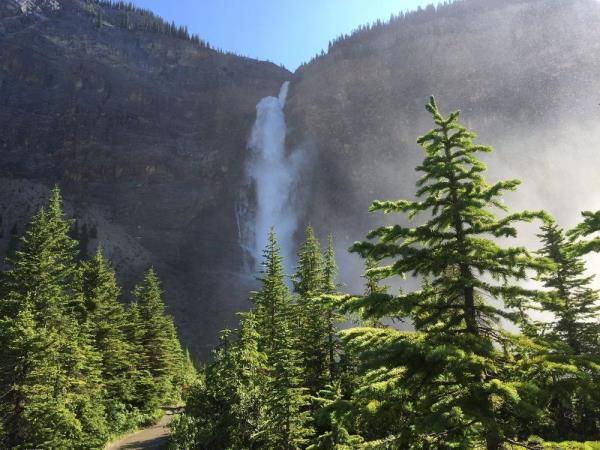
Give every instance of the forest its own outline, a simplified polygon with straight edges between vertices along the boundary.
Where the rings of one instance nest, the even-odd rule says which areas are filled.
[[[385,225],[370,232],[365,241],[355,243],[351,249],[365,260],[364,294],[344,295],[336,282],[336,265],[331,236],[323,253],[312,228],[308,226],[289,289],[274,229],[264,251],[259,290],[251,295],[252,309],[241,314],[238,330],[224,330],[211,362],[201,370],[199,380],[187,391],[185,413],[174,421],[172,437],[173,449],[488,449],[600,449],[600,422],[599,295],[586,268],[586,254],[600,250],[600,213],[584,212],[582,223],[566,231],[545,211],[509,211],[502,198],[504,193],[517,190],[519,180],[509,180],[488,184],[484,177],[486,165],[477,157],[493,148],[475,143],[475,135],[459,123],[459,111],[443,116],[432,97],[427,106],[435,127],[417,141],[425,153],[415,193],[417,200],[374,201],[370,212],[400,214],[416,225]],[[538,247],[506,246],[522,226],[537,227]],[[397,278],[414,277],[421,283],[418,289],[394,292],[385,282]]]
[[[475,143],[475,134],[459,123],[459,111],[443,116],[432,96],[427,106],[434,128],[416,140],[424,152],[413,200],[373,201],[370,212],[399,216],[398,223],[376,228],[349,250],[364,259],[364,292],[351,296],[338,283],[332,234],[323,250],[311,226],[299,251],[295,273],[288,280],[274,228],[264,250],[258,290],[250,294],[251,310],[240,313],[238,329],[224,330],[211,360],[196,368],[178,340],[174,323],[165,309],[158,275],[150,268],[133,291],[133,300],[124,306],[114,270],[99,246],[92,258],[83,257],[73,233],[74,221],[64,216],[59,188],[54,189],[48,204],[35,215],[9,255],[0,280],[0,441],[5,448],[84,449],[102,448],[111,438],[157,420],[163,406],[185,404],[184,412],[173,421],[170,446],[175,449],[337,449],[600,449],[600,298],[587,264],[589,255],[600,251],[600,212],[583,212],[580,224],[566,230],[543,210],[511,212],[502,196],[519,188],[518,179],[487,183],[481,156],[493,148]],[[540,242],[535,248],[509,245],[524,227],[533,227]],[[402,280],[418,280],[418,289],[396,289],[387,284]]]
[[[83,259],[79,243],[73,237],[77,229],[75,222],[64,216],[59,188],[54,188],[48,204],[35,215],[7,258],[7,270],[0,272],[0,449],[101,449],[112,438],[155,421],[163,412],[161,406],[180,404],[183,389],[192,383],[196,375],[189,355],[181,348],[172,318],[166,314],[159,279],[151,267],[133,291],[134,300],[125,307],[120,301],[120,292],[115,273],[100,246],[91,258]]]

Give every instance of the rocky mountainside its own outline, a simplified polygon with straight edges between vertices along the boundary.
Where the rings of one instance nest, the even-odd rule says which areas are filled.
[[[276,91],[291,74],[278,66],[211,50],[206,45],[161,28],[161,22],[146,12],[115,8],[85,0],[7,0],[0,2],[0,162],[0,210],[4,230],[2,244],[5,250],[16,223],[17,231],[47,196],[48,188],[59,183],[72,213],[80,218],[80,227],[94,228],[129,289],[147,265],[154,265],[163,278],[167,297],[185,341],[198,354],[203,354],[204,345],[214,340],[218,330],[231,320],[245,297],[246,280],[235,273],[241,267],[234,210],[237,182],[243,169],[246,142],[259,99]],[[234,277],[238,291],[228,289]],[[226,277],[228,290],[219,291]],[[92,235],[89,250],[97,243]]]
[[[600,208],[598,168],[600,133],[600,2],[593,0],[463,0],[436,8],[432,7],[359,31],[332,44],[328,52],[292,74],[278,66],[212,50],[149,13],[90,0],[6,0],[0,3],[0,209],[3,226],[2,251],[55,182],[63,188],[70,210],[90,232],[89,250],[101,240],[129,288],[145,267],[153,263],[164,280],[167,300],[187,346],[203,357],[225,323],[234,321],[233,311],[243,307],[251,277],[243,274],[235,213],[236,200],[243,186],[246,146],[260,97],[276,95],[283,80],[292,80],[285,112],[288,126],[287,147],[316,155],[299,191],[305,200],[301,223],[311,221],[322,235],[334,229],[341,263],[349,282],[361,267],[342,253],[351,241],[361,238],[374,222],[366,212],[372,198],[396,198],[413,191],[414,167],[422,156],[414,140],[431,126],[423,107],[430,95],[435,95],[444,111],[461,107],[464,121],[480,133],[480,142],[496,146],[492,176],[526,177],[519,206],[547,208],[565,221],[574,221],[579,208]],[[572,199],[584,189],[592,195]]]
[[[580,208],[600,208],[600,179],[597,175],[600,151],[600,2],[593,0],[463,0],[435,8],[431,7],[355,33],[332,44],[327,54],[300,68],[294,75],[286,108],[290,131],[290,146],[308,143],[318,148],[319,161],[307,214],[323,233],[330,229],[338,229],[339,249],[345,248],[365,233],[374,222],[365,211],[374,198],[398,198],[414,191],[417,174],[413,169],[422,159],[422,151],[416,146],[416,138],[431,128],[430,118],[423,106],[433,94],[444,112],[461,108],[463,121],[479,134],[479,142],[495,146],[496,152],[490,156],[493,177],[520,178],[524,183],[514,205],[534,209],[544,207],[569,224],[577,220]],[[590,195],[577,195],[586,190]]]

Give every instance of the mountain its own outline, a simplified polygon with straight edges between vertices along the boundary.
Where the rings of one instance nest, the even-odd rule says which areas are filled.
[[[5,250],[14,224],[20,229],[31,214],[47,196],[48,189],[58,182],[63,190],[71,213],[80,218],[78,226],[97,229],[98,239],[90,241],[89,252],[100,240],[130,288],[148,265],[154,265],[163,278],[165,290],[184,341],[199,355],[227,321],[231,321],[246,291],[218,290],[241,265],[234,211],[237,181],[243,170],[246,141],[255,116],[255,106],[259,99],[277,90],[291,74],[276,65],[215,51],[199,41],[189,39],[146,11],[82,0],[8,0],[0,3],[0,193],[0,211],[5,229],[3,243]]]
[[[64,191],[70,212],[79,218],[80,231],[89,241],[88,250],[101,241],[123,277],[121,282],[130,287],[147,265],[154,265],[163,278],[166,297],[185,342],[196,355],[204,356],[224,324],[235,322],[234,311],[244,306],[252,278],[244,272],[235,213],[240,190],[247,187],[244,174],[248,140],[256,113],[255,106],[263,96],[276,95],[284,80],[291,80],[285,111],[288,150],[309,153],[313,156],[297,193],[303,199],[299,223],[312,223],[321,236],[333,230],[345,280],[353,290],[361,266],[344,251],[353,240],[360,239],[378,219],[365,212],[373,198],[397,198],[414,190],[415,166],[423,156],[414,141],[431,126],[423,106],[433,93],[444,111],[462,108],[464,121],[481,135],[479,140],[498,149],[490,158],[493,177],[524,178],[521,200],[513,199],[516,207],[547,208],[565,222],[575,222],[578,210],[600,208],[599,196],[576,194],[600,192],[598,165],[600,75],[600,3],[595,0],[463,0],[400,15],[389,22],[366,26],[331,43],[329,51],[291,73],[276,65],[216,51],[201,40],[143,10],[91,0],[5,0],[0,6],[0,207],[3,229],[0,251],[5,253],[11,238],[56,182]]]
[[[570,224],[578,220],[578,210],[600,208],[600,180],[597,176],[600,139],[600,26],[600,2],[593,0],[463,0],[402,15],[386,23],[364,28],[331,44],[328,53],[299,68],[292,80],[286,111],[290,129],[290,147],[307,141],[319,150],[318,173],[314,180],[307,217],[318,217],[321,232],[335,228],[340,238],[339,249],[346,248],[375,223],[366,212],[374,198],[399,198],[405,193],[412,193],[418,175],[414,170],[424,154],[416,144],[416,138],[431,128],[431,119],[423,106],[433,94],[444,112],[461,109],[463,121],[480,135],[478,142],[494,146],[496,150],[489,159],[493,177],[519,178],[524,181],[518,198],[511,199],[516,206],[533,209],[544,207]],[[595,195],[577,195],[585,191]]]

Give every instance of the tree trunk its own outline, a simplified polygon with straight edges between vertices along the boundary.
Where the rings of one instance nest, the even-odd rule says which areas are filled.
[[[502,439],[501,439],[496,430],[489,430],[486,435],[486,450],[501,450]]]
[[[473,287],[466,287],[464,290],[464,298],[465,302],[464,307],[465,320],[467,329],[470,333],[477,335],[479,334],[479,330],[477,324],[475,302],[474,295],[474,291]]]

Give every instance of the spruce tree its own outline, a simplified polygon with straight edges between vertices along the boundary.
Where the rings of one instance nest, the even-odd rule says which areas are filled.
[[[138,369],[143,373],[149,373],[152,378],[152,385],[145,397],[151,409],[157,408],[161,403],[174,401],[177,395],[176,388],[172,382],[183,359],[183,352],[177,339],[175,327],[173,319],[165,314],[165,307],[162,297],[162,291],[159,280],[154,270],[150,268],[145,274],[143,281],[135,287],[133,292],[139,312],[139,321],[137,325],[138,329],[133,333],[141,333],[137,338],[141,338],[140,346],[142,352]]]
[[[285,282],[283,267],[275,232],[272,228],[269,233],[267,246],[263,253],[262,271],[258,280],[261,284],[261,289],[251,296],[259,332],[259,348],[267,354],[275,352],[277,343],[277,339],[282,314],[287,313],[289,309],[290,294]]]
[[[329,382],[333,382],[337,373],[336,362],[336,358],[339,348],[337,333],[337,325],[342,319],[340,315],[337,311],[337,306],[334,301],[332,295],[336,294],[337,290],[336,278],[337,274],[337,266],[333,244],[333,235],[328,235],[328,244],[324,255],[323,282],[322,291],[327,295],[322,297],[324,312],[324,323],[327,342],[327,357],[329,377]]]
[[[342,384],[339,379],[333,383],[328,385],[321,391],[318,399],[321,407],[317,414],[317,426],[322,429],[321,433],[315,438],[307,450],[350,450],[361,448],[364,440],[360,435],[352,434],[347,429],[354,424],[354,419],[353,406],[350,400],[346,398]]]
[[[93,345],[100,356],[101,375],[105,389],[105,400],[110,424],[117,426],[119,421],[114,416],[124,410],[134,402],[134,368],[132,358],[132,348],[125,333],[126,321],[125,311],[119,300],[120,290],[117,284],[115,274],[103,254],[100,245],[93,258],[83,263],[80,272],[80,286],[86,311],[86,326],[89,326]],[[113,431],[124,431],[117,429]]]
[[[243,315],[239,329],[237,333],[238,339],[235,344],[234,352],[235,356],[235,367],[234,372],[238,401],[233,410],[236,418],[236,425],[232,441],[234,448],[263,448],[267,440],[266,429],[265,391],[265,387],[268,379],[267,357],[259,348],[259,334],[254,314],[250,312]]]
[[[523,376],[536,379],[543,386],[542,396],[549,419],[546,425],[533,430],[537,434],[556,439],[580,439],[584,436],[599,436],[600,426],[596,419],[600,410],[600,397],[596,388],[600,382],[600,359],[598,355],[599,324],[596,319],[600,308],[598,291],[590,287],[594,277],[585,274],[585,264],[581,255],[581,243],[574,236],[575,232],[565,233],[552,219],[547,219],[539,235],[543,245],[539,253],[553,262],[553,267],[540,277],[547,291],[539,298],[540,310],[552,313],[553,318],[548,321],[540,321],[526,328],[542,346],[531,355],[537,360],[536,366],[527,371]]]
[[[582,214],[584,220],[568,233],[570,238],[577,241],[576,248],[580,255],[584,255],[591,252],[600,252],[600,238],[597,234],[600,230],[600,211],[593,212],[591,211],[584,211]]]
[[[266,429],[264,433],[268,448],[289,450],[301,447],[311,430],[307,427],[308,413],[304,411],[307,400],[302,384],[301,373],[302,369],[300,355],[297,349],[298,344],[293,325],[295,320],[289,291],[285,283],[282,261],[274,230],[270,231],[267,247],[264,252],[263,269],[261,280],[262,288],[255,296],[256,314],[259,334],[262,340],[267,337],[267,345],[263,345],[267,360],[268,376],[265,388]],[[265,308],[268,303],[272,307]],[[316,279],[315,283],[323,280]],[[268,324],[264,328],[261,324]]]
[[[35,215],[20,241],[19,248],[9,260],[10,269],[5,278],[6,297],[2,303],[0,331],[2,344],[0,358],[3,364],[1,377],[2,391],[6,393],[2,406],[4,442],[8,447],[43,448],[91,448],[102,445],[107,432],[100,388],[99,357],[91,345],[86,327],[80,327],[80,300],[75,287],[77,269],[75,263],[77,243],[67,236],[72,223],[63,216],[60,191],[55,187],[47,208]]]
[[[275,351],[269,355],[267,362],[269,370],[269,375],[265,397],[265,407],[267,412],[266,439],[271,449],[293,450],[303,448],[312,431],[308,424],[310,417],[306,407],[308,399],[305,390],[302,386],[302,367],[300,363],[300,354],[295,348],[295,339],[289,318],[282,318],[276,338]]]
[[[306,229],[306,239],[300,249],[298,256],[298,266],[293,280],[294,290],[297,294],[296,311],[296,334],[304,368],[304,384],[312,395],[317,395],[330,378],[328,356],[328,345],[327,308],[323,298],[324,288],[324,265],[320,245],[311,226]]]
[[[173,440],[178,448],[218,449],[239,448],[266,448],[264,393],[267,374],[265,354],[258,350],[259,338],[253,313],[248,313],[243,315],[237,334],[237,340],[232,341],[228,329],[222,333],[220,346],[215,350],[213,360],[204,371],[204,378],[191,388],[187,396],[187,403],[184,415],[173,424]]]
[[[295,292],[303,296],[309,297],[315,294],[321,293],[323,290],[324,270],[320,244],[316,237],[312,226],[308,226],[306,230],[306,236],[305,241],[301,247],[298,256],[298,264],[296,273],[295,273],[293,282]]]
[[[438,448],[473,448],[483,443],[488,450],[498,450],[506,442],[515,438],[518,423],[534,414],[534,406],[528,403],[528,394],[536,388],[526,381],[514,381],[505,361],[510,352],[511,337],[498,326],[501,318],[514,319],[518,317],[510,308],[521,305],[524,300],[536,294],[516,284],[526,277],[530,269],[541,270],[547,264],[521,247],[502,248],[497,239],[516,237],[516,222],[528,222],[544,214],[529,212],[514,213],[499,218],[494,210],[507,210],[501,199],[503,192],[516,190],[518,180],[502,181],[489,185],[482,176],[487,167],[477,158],[477,154],[490,152],[492,148],[474,144],[474,135],[458,122],[459,111],[443,117],[432,97],[426,109],[434,116],[435,128],[417,140],[425,151],[425,159],[417,169],[422,173],[416,194],[419,200],[375,201],[370,210],[406,214],[410,220],[421,214],[424,222],[412,228],[398,224],[379,228],[369,233],[368,237],[379,241],[355,243],[352,250],[376,261],[389,259],[391,263],[377,268],[377,274],[386,277],[411,275],[429,278],[431,283],[416,291],[384,296],[379,293],[350,301],[350,308],[366,311],[369,316],[409,318],[414,322],[416,332],[404,332],[389,328],[357,328],[344,333],[347,341],[362,353],[363,365],[374,370],[371,376],[380,393],[389,387],[391,394],[403,393],[391,406],[398,406],[397,423],[385,433],[399,445],[426,445]],[[487,301],[488,297],[501,300],[509,310]],[[378,411],[377,402],[371,406]]]
[[[598,351],[598,323],[594,319],[598,316],[600,295],[597,290],[591,287],[594,276],[586,275],[585,263],[577,251],[577,245],[571,240],[566,237],[564,232],[554,221],[550,220],[542,226],[542,234],[538,235],[541,239],[543,246],[539,253],[554,262],[554,266],[551,271],[544,273],[541,277],[545,287],[549,289],[542,301],[543,310],[551,312],[557,319],[547,324],[549,336],[566,343],[574,354],[586,353],[590,354]]]
[[[146,352],[144,345],[145,325],[142,320],[141,315],[140,308],[137,301],[131,302],[126,310],[126,318],[124,330],[130,347],[130,361],[133,367],[132,380],[133,378],[133,406],[142,412],[151,414],[155,412],[157,405],[156,390],[153,377],[147,362]]]

